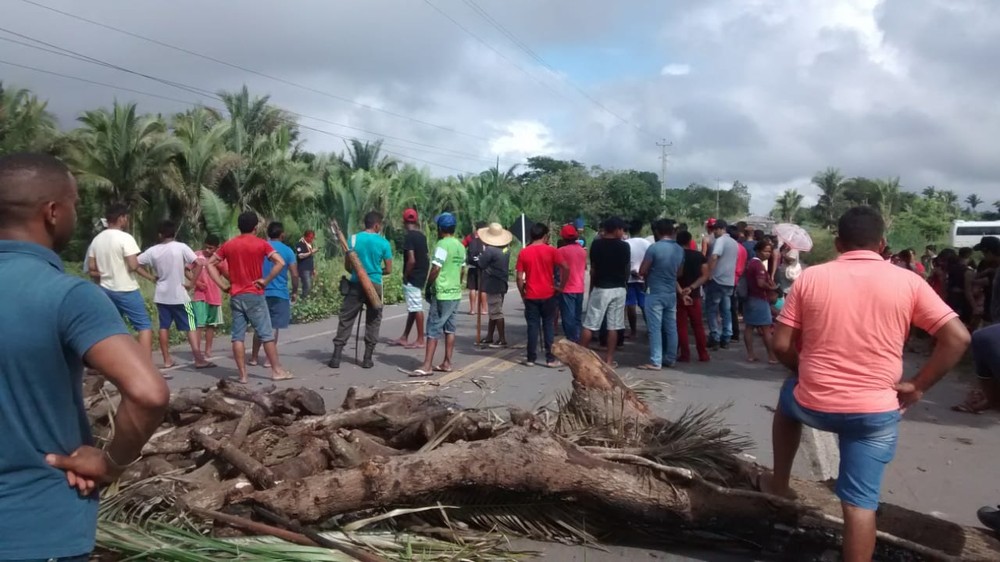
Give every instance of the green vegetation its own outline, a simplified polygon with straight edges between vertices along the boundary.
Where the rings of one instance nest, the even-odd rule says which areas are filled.
[[[812,177],[812,182],[821,192],[816,206],[801,208],[803,198],[797,189],[786,190],[777,200],[771,216],[782,222],[797,222],[811,228],[816,247],[809,257],[810,262],[819,263],[835,256],[830,232],[835,228],[837,219],[844,210],[854,205],[870,205],[878,209],[885,219],[888,230],[888,244],[894,249],[915,248],[919,253],[926,244],[935,244],[940,248],[949,245],[949,233],[954,220],[1000,220],[1000,200],[993,203],[997,212],[977,210],[984,202],[978,195],[972,194],[965,198],[966,208],[960,206],[959,197],[954,191],[928,186],[918,193],[905,190],[898,177],[883,179],[871,179],[863,177],[846,178],[838,169],[828,168]]]

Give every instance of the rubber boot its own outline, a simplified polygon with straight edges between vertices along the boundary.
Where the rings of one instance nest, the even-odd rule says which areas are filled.
[[[363,360],[360,366],[364,369],[369,369],[374,367],[374,363],[372,357],[376,346],[366,346]]]
[[[342,353],[343,351],[343,346],[336,346],[330,359],[327,364],[329,368],[338,369],[340,366]]]

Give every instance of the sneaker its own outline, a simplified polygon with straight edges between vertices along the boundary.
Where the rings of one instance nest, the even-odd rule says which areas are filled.
[[[719,344],[719,348],[723,350],[727,350],[729,347],[729,342],[720,342]]]
[[[507,342],[503,341],[499,342],[493,343],[492,342],[488,344],[488,348],[499,349],[505,348],[508,346]]]
[[[720,345],[717,341],[712,340],[708,342],[707,346],[710,351],[716,351],[718,350]]]
[[[730,341],[732,343],[739,343],[739,336],[733,336]]]

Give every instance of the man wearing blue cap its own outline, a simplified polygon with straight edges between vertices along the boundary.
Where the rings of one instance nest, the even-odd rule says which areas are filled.
[[[425,360],[422,366],[413,372],[413,376],[429,376],[435,372],[450,372],[452,368],[452,359],[455,342],[455,318],[462,296],[462,270],[466,257],[466,250],[460,241],[454,237],[457,221],[451,213],[445,212],[438,216],[435,221],[438,228],[439,238],[433,253],[430,272],[427,279],[428,295],[430,306],[426,332]],[[438,341],[443,336],[445,340],[445,356],[443,362],[437,366],[432,365]]]

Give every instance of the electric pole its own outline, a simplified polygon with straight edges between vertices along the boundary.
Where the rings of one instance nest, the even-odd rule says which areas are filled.
[[[661,173],[660,177],[661,181],[661,196],[665,197],[667,189],[666,176],[668,152],[667,149],[672,146],[672,142],[667,142],[666,139],[662,139],[662,141],[655,144],[661,148]]]
[[[717,220],[719,218],[720,206],[720,184],[721,180],[720,178],[716,178],[717,185],[716,190],[716,209],[715,216]]]

